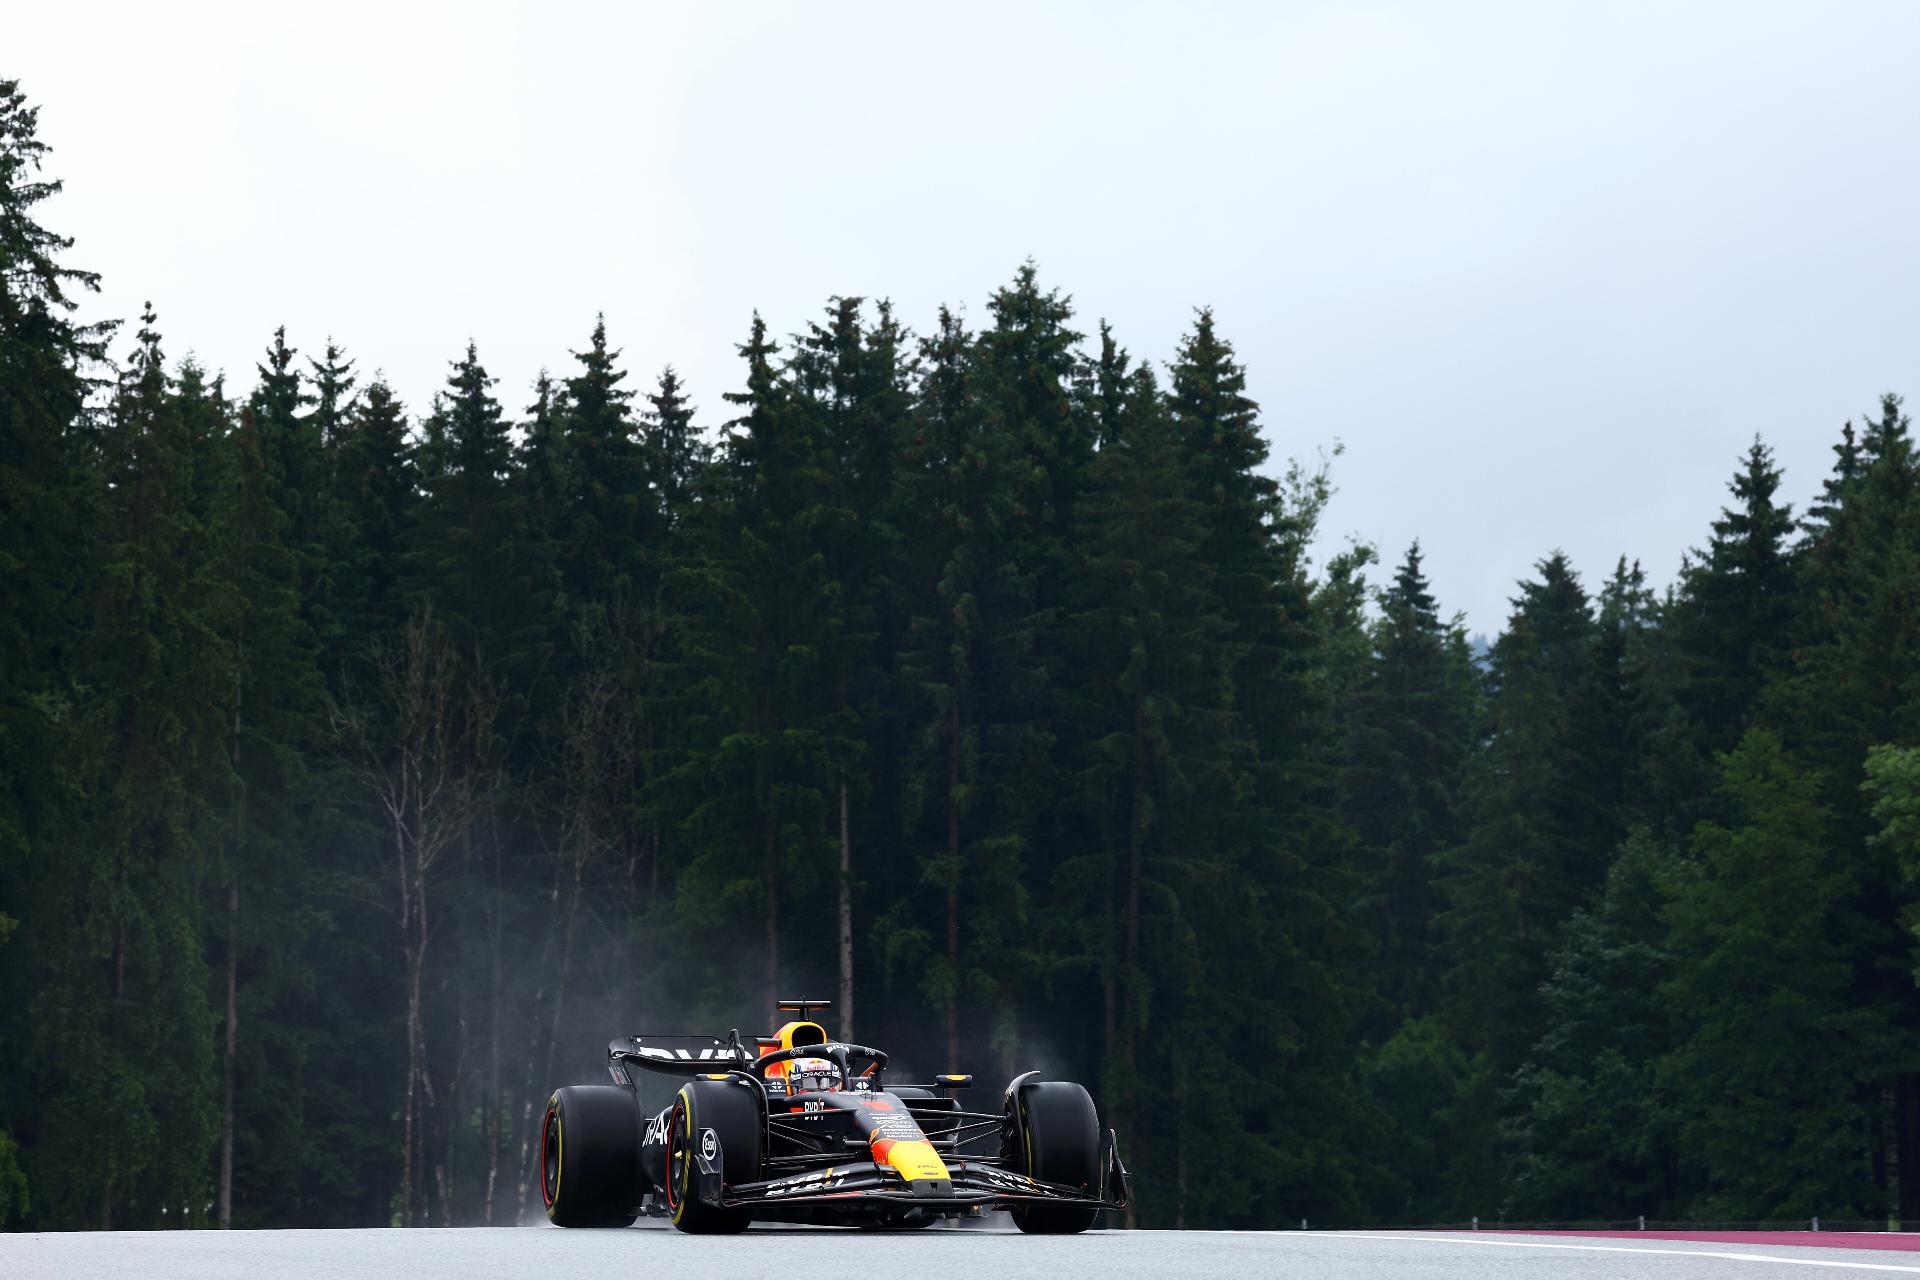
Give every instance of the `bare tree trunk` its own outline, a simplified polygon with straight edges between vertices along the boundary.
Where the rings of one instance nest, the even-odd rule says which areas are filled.
[[[764,992],[766,1007],[769,1016],[777,1015],[779,966],[778,893],[778,872],[777,820],[773,810],[772,789],[770,785],[765,789],[765,808],[763,816],[763,853],[765,953]]]
[[[458,1177],[458,1119],[463,1111],[464,1087],[467,1081],[466,1056],[470,1041],[465,988],[458,991],[458,1011],[456,1033],[459,1050],[446,1091],[446,1105],[442,1112],[448,1119],[439,1129],[434,1172],[438,1198],[438,1222],[441,1227],[451,1227],[453,1223],[453,1199]]]
[[[417,1099],[411,1158],[413,1200],[408,1204],[409,1225],[422,1226],[428,1225],[429,1199],[427,1154],[437,1105],[431,1077],[424,1019],[423,985],[430,935],[427,913],[424,868],[417,861],[414,867],[413,928],[408,957],[408,1032],[409,1072]]]
[[[1114,891],[1115,852],[1110,835],[1106,839],[1107,850],[1105,878],[1101,976],[1103,1015],[1103,1058],[1109,1062],[1117,1060],[1118,1004],[1117,969],[1113,935],[1115,924]]]
[[[651,847],[647,906],[652,907],[658,898],[659,888],[661,852],[662,839],[659,831],[656,827],[650,834],[650,843]]]
[[[1134,708],[1134,776],[1129,828],[1129,854],[1126,885],[1123,965],[1126,983],[1124,1007],[1126,1016],[1121,1039],[1123,1061],[1130,1075],[1136,1063],[1137,1017],[1139,1003],[1138,978],[1141,885],[1147,821],[1146,798],[1148,780],[1144,711],[1137,697]],[[1128,1087],[1128,1103],[1131,1108],[1134,1088],[1130,1077]]]
[[[395,811],[396,863],[400,871],[402,948],[407,971],[407,1062],[403,1095],[402,1124],[403,1152],[400,1197],[402,1226],[414,1226],[412,1211],[415,1182],[414,1173],[414,1138],[417,1118],[416,1033],[418,997],[417,962],[411,936],[413,901],[411,878],[408,872],[403,813]]]
[[[1126,881],[1123,968],[1124,991],[1121,1042],[1124,1083],[1120,1107],[1125,1132],[1131,1140],[1138,1132],[1138,1105],[1137,1048],[1141,977],[1139,968],[1140,898],[1148,818],[1147,811],[1148,777],[1144,709],[1137,695],[1134,704],[1134,771],[1129,824],[1129,849]],[[1134,1208],[1130,1203],[1127,1213],[1128,1227],[1135,1225]]]
[[[1177,1123],[1172,1126],[1172,1139],[1174,1146],[1175,1184],[1175,1205],[1174,1226],[1176,1230],[1185,1230],[1185,1212],[1188,1195],[1188,1163],[1185,1137],[1188,1125]],[[1174,1115],[1180,1117],[1187,1116],[1188,1095],[1187,1074],[1184,1066],[1176,1064],[1174,1068]],[[1132,1221],[1129,1213],[1129,1226]]]
[[[574,860],[572,885],[564,920],[558,969],[551,1002],[552,1010],[548,1028],[546,1062],[543,1078],[552,1078],[554,1048],[559,1038],[565,997],[569,980],[579,911],[583,896],[585,858],[583,853]]]
[[[397,881],[398,943],[405,969],[407,1045],[402,1111],[401,1216],[407,1225],[424,1225],[427,1218],[427,1153],[437,1108],[424,1023],[423,988],[431,934],[428,898],[435,866],[473,827],[481,778],[470,743],[488,740],[498,709],[476,666],[464,709],[452,702],[462,683],[462,665],[427,608],[414,613],[393,644],[375,647],[371,705],[335,707],[334,725],[358,755],[359,774],[391,828],[391,869]]]
[[[223,1068],[221,1138],[217,1206],[217,1227],[229,1231],[233,1224],[233,1180],[235,1129],[234,1103],[237,1050],[237,976],[239,945],[240,895],[237,882],[229,886],[228,911],[229,918],[226,975],[226,1001]]]
[[[1901,1203],[1898,1140],[1898,1112],[1894,1089],[1888,1087],[1881,1090],[1886,1177],[1886,1198],[1888,1231],[1901,1231]]]
[[[110,991],[112,1009],[117,1009],[124,995],[125,951],[125,931],[123,923],[117,925],[112,952]],[[105,1166],[101,1193],[100,1230],[112,1230],[114,1162],[113,1147],[102,1143]],[[110,1012],[108,1029],[109,1037],[113,1032],[113,1022],[117,1021]],[[123,862],[121,871],[123,889],[125,884],[126,872]]]
[[[848,786],[843,779],[839,789],[840,849],[838,910],[839,938],[839,979],[838,1004],[840,1037],[844,1042],[853,1040],[854,1011],[852,880]]]
[[[516,1131],[520,1134],[516,1165],[518,1172],[516,1183],[515,1223],[524,1226],[530,1201],[533,1149],[537,1129],[536,1112],[545,1095],[540,1074],[543,1050],[551,1054],[551,1038],[542,1046],[536,1030],[527,1039],[523,1086],[520,1093],[519,1116]],[[547,914],[549,923],[536,972],[544,976],[552,971],[552,956],[556,935],[550,910]],[[558,903],[562,863],[556,858],[553,865],[554,872],[548,895],[550,904]],[[545,979],[534,993],[533,1008],[539,1008],[546,997]]]
[[[489,1031],[489,1058],[486,1096],[487,1118],[484,1128],[488,1144],[488,1162],[484,1201],[484,1223],[489,1226],[493,1225],[502,1135],[503,1100],[501,1096],[500,1032],[503,998],[501,902],[502,886],[500,843],[497,828],[490,812],[488,826],[493,877],[491,920],[490,990],[488,1015]]]
[[[959,1072],[960,1048],[959,1000],[961,954],[959,925],[960,835],[959,796],[962,752],[960,696],[956,686],[950,713],[949,737],[950,741],[947,784],[947,845],[949,882],[946,893],[946,949],[950,981],[945,1013],[946,1051],[946,1071]]]
[[[223,1068],[221,1138],[217,1199],[217,1228],[224,1230],[232,1229],[232,1190],[235,1134],[234,1102],[237,1055],[237,981],[240,909],[239,904],[240,848],[244,838],[246,818],[246,790],[240,774],[243,701],[243,686],[236,683],[230,762],[235,778],[232,855],[234,860],[230,869],[226,1007]],[[237,647],[242,664],[245,660],[244,641]]]
[[[425,1072],[425,1038],[422,1008],[423,939],[410,940],[407,957],[408,1117],[404,1127],[408,1144],[407,1161],[408,1165],[407,1194],[405,1201],[406,1226],[425,1226],[424,1152],[428,1120],[424,1082]]]

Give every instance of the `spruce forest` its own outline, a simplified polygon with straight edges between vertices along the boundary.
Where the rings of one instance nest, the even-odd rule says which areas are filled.
[[[153,308],[119,329],[83,315],[92,277],[38,206],[59,187],[20,85],[0,80],[0,1224],[24,1229],[512,1224],[538,1215],[531,1154],[549,1088],[597,1078],[615,1033],[765,1031],[775,997],[831,996],[830,1031],[887,1048],[913,1072],[974,1071],[985,1093],[1030,1066],[1090,1084],[1135,1176],[1138,1225],[1201,1227],[1588,1219],[1920,1218],[1920,503],[1920,462],[1897,395],[1840,429],[1815,503],[1792,510],[1767,444],[1731,459],[1723,508],[1660,591],[1637,563],[1575,568],[1540,529],[1540,559],[1484,652],[1428,586],[1420,545],[1314,556],[1334,478],[1284,423],[1262,422],[1224,324],[1201,308],[1175,351],[1143,358],[1027,263],[976,312],[905,318],[871,297],[742,325],[736,392],[696,409],[662,353],[628,354],[593,316],[553,339],[553,374],[507,388],[452,334],[444,387],[411,405],[369,370],[378,355],[283,329],[241,377],[196,365]]]

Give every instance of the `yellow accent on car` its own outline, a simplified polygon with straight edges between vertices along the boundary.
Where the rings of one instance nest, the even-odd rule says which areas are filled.
[[[694,1186],[692,1142],[692,1102],[689,1088],[683,1087],[679,1092],[680,1106],[677,1113],[684,1122],[683,1156],[682,1173],[675,1191],[671,1221],[677,1225],[681,1222],[687,1203],[691,1198]],[[675,1180],[675,1172],[670,1165],[666,1171],[669,1181]],[[667,1150],[672,1151],[673,1144],[670,1140]]]
[[[813,1044],[825,1043],[828,1039],[824,1027],[814,1021],[790,1021],[782,1026],[776,1034],[779,1048],[786,1049]]]
[[[886,1149],[885,1161],[907,1181],[951,1178],[950,1171],[930,1143],[924,1140],[895,1141]]]

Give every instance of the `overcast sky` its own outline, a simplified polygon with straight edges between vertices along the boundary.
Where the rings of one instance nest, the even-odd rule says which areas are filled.
[[[274,326],[314,355],[330,335],[422,409],[469,336],[516,412],[541,366],[566,371],[601,310],[638,383],[674,362],[712,427],[753,308],[787,333],[836,293],[887,297],[923,332],[944,300],[983,320],[985,297],[1028,256],[1074,300],[1087,332],[1104,316],[1135,355],[1163,361],[1203,303],[1239,349],[1279,461],[1344,443],[1325,549],[1353,536],[1378,544],[1389,566],[1419,536],[1443,606],[1497,631],[1517,577],[1556,546],[1595,584],[1625,552],[1664,584],[1723,502],[1725,481],[1756,431],[1777,448],[1797,507],[1816,489],[1841,424],[1889,390],[1920,393],[1920,4],[939,4],[105,5],[66,0],[9,11],[0,74],[22,79],[68,191],[43,208],[49,225],[79,241],[69,261],[105,275],[88,315],[132,316],[152,298],[172,355],[193,351],[243,389]]]

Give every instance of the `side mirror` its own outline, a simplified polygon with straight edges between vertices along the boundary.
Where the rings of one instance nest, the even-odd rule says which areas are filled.
[[[972,1086],[974,1079],[971,1074],[943,1074],[934,1077],[934,1082],[937,1087],[946,1088],[966,1088]]]

